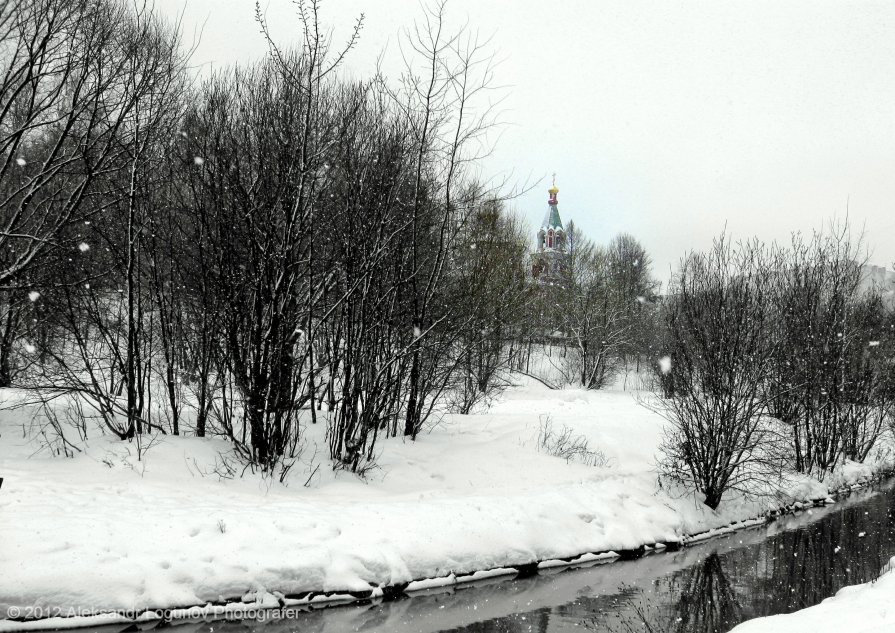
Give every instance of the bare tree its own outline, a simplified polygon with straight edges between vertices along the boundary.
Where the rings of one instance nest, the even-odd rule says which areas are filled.
[[[475,405],[487,399],[506,385],[504,372],[510,369],[513,342],[520,336],[532,288],[526,283],[527,239],[524,228],[505,208],[501,200],[487,200],[467,213],[451,268],[448,292],[453,296],[451,304],[469,320],[462,328],[457,352],[459,356],[458,373],[452,389],[457,412],[468,414]]]
[[[884,365],[878,343],[882,338],[881,326],[885,309],[879,297],[861,292],[862,265],[864,261],[860,254],[860,241],[851,240],[847,224],[831,226],[827,232],[815,234],[809,242],[795,235],[781,265],[768,282],[775,290],[773,302],[778,308],[775,332],[777,346],[773,361],[773,373],[769,385],[771,412],[790,427],[796,469],[823,477],[844,457],[863,459],[875,443],[883,427]]]
[[[493,86],[493,55],[487,52],[487,44],[466,28],[448,32],[444,0],[423,8],[423,17],[406,33],[402,43],[406,68],[398,91],[389,90],[395,104],[409,123],[415,148],[411,222],[408,243],[411,271],[404,292],[410,299],[406,338],[412,345],[405,412],[404,434],[414,439],[446,387],[449,375],[436,370],[451,353],[456,339],[455,330],[438,339],[441,326],[450,320],[434,308],[442,302],[439,289],[459,234],[459,224],[454,221],[457,211],[470,208],[475,198],[481,197],[481,191],[466,186],[467,167],[475,160],[488,152],[487,135],[495,124],[495,102],[485,100]]]
[[[166,23],[152,9],[115,2],[64,3],[38,2],[33,7],[42,13],[26,15],[26,25],[38,20],[33,37],[41,36],[54,47],[31,61],[40,80],[31,83],[25,142],[11,135],[8,146],[34,159],[22,159],[23,169],[36,165],[16,195],[6,200],[10,223],[29,227],[13,261],[7,263],[5,279],[20,279],[39,258],[55,278],[43,281],[42,305],[53,305],[56,326],[65,333],[62,344],[40,347],[44,361],[31,386],[58,395],[80,394],[100,413],[106,429],[125,439],[160,426],[151,420],[148,389],[151,360],[151,312],[145,312],[143,248],[153,196],[158,184],[157,168],[165,159],[165,148],[177,115],[186,57],[182,51],[178,26]]]
[[[605,385],[615,371],[622,357],[623,349],[631,334],[632,324],[628,317],[630,310],[624,289],[613,277],[613,260],[606,250],[596,245],[584,236],[576,226],[570,223],[569,232],[570,249],[567,261],[564,285],[550,290],[553,303],[550,319],[559,326],[572,352],[569,358],[581,386],[587,389],[598,389]]]
[[[656,338],[656,318],[655,300],[659,285],[652,277],[651,272],[652,261],[645,248],[631,234],[623,233],[613,238],[607,248],[608,269],[609,283],[624,314],[626,335],[619,351],[627,368],[629,361],[634,360],[635,369],[639,371],[642,362],[645,358],[654,357]]]
[[[765,386],[770,377],[772,315],[771,298],[764,276],[775,267],[768,259],[766,249],[754,242],[734,246],[722,235],[707,254],[694,253],[683,260],[666,305],[667,349],[669,354],[675,389],[671,397],[661,400],[657,407],[669,422],[662,446],[661,469],[665,476],[692,486],[705,495],[705,504],[715,510],[729,489],[750,493],[780,477],[782,465],[774,424],[767,419],[768,408]]]

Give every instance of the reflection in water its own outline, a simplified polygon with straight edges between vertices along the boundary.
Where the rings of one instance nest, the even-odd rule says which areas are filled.
[[[640,631],[668,633],[710,633],[727,631],[746,619],[795,611],[818,603],[844,586],[866,582],[877,577],[881,568],[895,553],[895,517],[892,510],[893,494],[890,490],[863,503],[825,514],[824,519],[793,530],[779,532],[762,542],[747,547],[737,547],[737,534],[730,538],[717,549],[707,553],[700,562],[656,580],[651,588],[639,592],[637,598],[612,614],[599,613],[585,621],[587,628],[596,631]]]
[[[726,630],[747,618],[742,605],[742,599],[725,568],[725,560],[716,552],[711,552],[699,563],[668,578],[656,582],[649,592],[639,592],[637,598],[613,613],[591,618],[585,622],[585,628],[594,631],[622,631],[626,633],[681,633],[695,631],[713,633]],[[666,601],[673,595],[677,600]],[[653,598],[654,594],[662,597]]]
[[[703,562],[692,569],[691,573],[684,574],[684,588],[681,592],[677,607],[680,623],[676,630],[683,631],[695,630],[704,631],[712,631],[723,630],[728,623],[740,621],[742,617],[742,611],[735,588],[725,572],[723,563],[719,555],[713,551]]]
[[[549,633],[587,630],[610,633],[724,633],[744,619],[792,611],[816,604],[846,585],[865,582],[876,577],[881,567],[895,554],[895,493],[891,484],[880,494],[861,494],[835,506],[781,519],[769,526],[744,531],[676,552],[576,571],[509,581],[492,581],[470,588],[429,593],[388,603],[312,611],[294,619],[273,621],[201,622],[176,624],[171,633],[342,633],[347,631],[405,633],[461,632],[466,633]],[[102,633],[117,633],[113,627]]]

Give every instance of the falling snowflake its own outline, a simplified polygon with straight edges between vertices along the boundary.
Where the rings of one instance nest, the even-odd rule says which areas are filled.
[[[868,344],[869,347],[875,347],[880,345],[880,341],[876,340],[874,341],[870,341]]]
[[[28,295],[30,302],[34,302],[38,300],[41,294],[37,291],[31,291]]]
[[[32,344],[27,342],[24,344],[24,348],[27,353],[32,354],[36,351],[36,347]]]
[[[199,156],[195,156],[194,159],[194,164],[198,166],[200,166],[204,164],[204,158],[203,158]]]
[[[658,360],[659,368],[662,374],[668,374],[671,372],[672,366],[671,360],[669,356],[664,356]]]
[[[81,252],[85,252],[89,250],[90,249],[90,245],[85,242],[81,242],[78,247]]]
[[[418,338],[420,337],[422,333],[419,327],[415,326],[414,325],[413,332],[414,337]]]
[[[18,166],[23,167],[27,164],[26,160],[20,157],[16,159],[16,162]]]

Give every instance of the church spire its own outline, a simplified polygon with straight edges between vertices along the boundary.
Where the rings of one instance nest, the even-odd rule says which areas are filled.
[[[548,200],[548,211],[543,226],[546,229],[551,229],[563,231],[564,229],[559,213],[557,195],[559,190],[556,184],[556,175],[554,172],[553,177],[553,183],[548,192],[550,196]]]

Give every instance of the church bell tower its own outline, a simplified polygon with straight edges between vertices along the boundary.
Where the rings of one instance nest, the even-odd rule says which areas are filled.
[[[537,248],[531,255],[532,271],[532,278],[540,285],[562,285],[568,256],[568,242],[566,233],[559,213],[557,196],[559,192],[554,176],[553,184],[549,190],[548,209],[543,222],[537,234]]]

